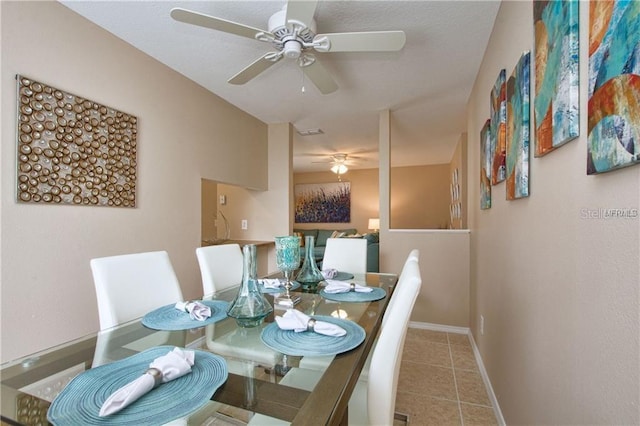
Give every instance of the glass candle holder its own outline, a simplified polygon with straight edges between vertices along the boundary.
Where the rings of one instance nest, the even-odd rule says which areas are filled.
[[[296,236],[282,236],[275,237],[276,259],[276,266],[283,274],[285,278],[285,294],[276,298],[274,303],[288,307],[292,307],[295,303],[290,294],[290,290],[292,286],[292,274],[300,266],[300,237]]]

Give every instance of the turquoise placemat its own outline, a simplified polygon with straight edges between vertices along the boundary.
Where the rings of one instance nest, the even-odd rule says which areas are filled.
[[[216,322],[226,318],[229,302],[218,300],[199,300],[199,302],[211,308],[211,316],[203,321],[191,319],[189,313],[175,308],[175,304],[167,305],[150,312],[143,317],[142,323],[145,327],[157,330],[173,331],[176,330],[184,330],[202,327]]]
[[[350,273],[344,272],[338,272],[336,276],[332,278],[329,279],[331,279],[344,281],[345,280],[349,280],[354,278],[354,275]]]
[[[169,382],[161,384],[121,411],[106,417],[99,417],[99,412],[102,405],[111,394],[143,374],[153,360],[173,350],[175,346],[159,346],[118,361],[88,370],[75,377],[54,400],[48,411],[47,418],[53,425],[136,425],[160,425],[186,416],[204,406],[210,399],[218,388],[227,380],[228,372],[225,360],[220,356],[207,352],[195,350],[195,362],[190,373]]]
[[[351,291],[343,293],[328,293],[324,291],[324,289],[320,291],[320,295],[325,298],[329,300],[337,301],[342,302],[368,302],[373,301],[380,300],[386,297],[386,291],[379,287],[371,287],[373,290],[370,292],[359,292]]]
[[[334,355],[354,349],[364,341],[366,334],[363,328],[353,321],[326,316],[312,316],[315,320],[329,322],[335,324],[346,330],[347,334],[340,337],[328,336],[310,331],[298,332],[291,330],[283,330],[278,327],[276,322],[271,323],[264,328],[261,334],[261,339],[268,347],[281,353],[293,356],[307,356]]]

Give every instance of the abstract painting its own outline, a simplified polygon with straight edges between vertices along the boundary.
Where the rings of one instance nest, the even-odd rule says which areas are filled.
[[[490,135],[490,147],[492,154],[492,167],[490,175],[492,180],[492,185],[505,181],[506,173],[505,159],[506,151],[506,93],[505,86],[506,70],[502,68],[491,92],[490,101],[490,117],[491,123],[489,135]]]
[[[491,206],[491,158],[490,131],[491,119],[487,120],[480,133],[480,139],[481,145],[480,152],[481,164],[480,187],[480,205],[481,209],[489,209]]]
[[[338,182],[336,183],[308,184],[299,184],[295,185],[294,193],[295,203],[295,223],[346,223],[350,222],[350,182]]]
[[[506,200],[512,200],[529,196],[529,148],[530,94],[530,52],[524,52],[506,83],[507,109],[507,124],[506,129],[507,143],[506,166]]]
[[[589,1],[590,12],[589,47],[589,63],[587,163],[587,175],[605,172],[640,163],[640,1],[618,1]]]
[[[575,139],[579,134],[579,17],[577,0],[559,0],[555,1],[533,1],[535,37],[535,91],[534,110],[535,132],[535,156],[538,157],[546,154],[569,141]]]
[[[17,79],[17,198],[19,202],[30,203],[125,207],[135,207],[136,201],[137,151],[137,117],[55,88],[18,74]]]

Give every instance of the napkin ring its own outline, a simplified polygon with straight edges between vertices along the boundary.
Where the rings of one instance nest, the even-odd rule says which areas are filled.
[[[195,304],[195,300],[186,300],[188,301],[184,301],[183,304],[182,310],[185,312],[190,313],[189,307],[191,304]]]
[[[154,380],[154,387],[158,386],[162,381],[162,373],[159,369],[155,368],[150,368],[145,371],[145,374],[148,374],[152,376]]]
[[[316,322],[316,320],[312,318],[308,320],[307,327],[307,331],[313,332]]]
[[[350,282],[350,290],[348,291],[355,291],[356,287],[356,284],[352,282],[351,284]]]

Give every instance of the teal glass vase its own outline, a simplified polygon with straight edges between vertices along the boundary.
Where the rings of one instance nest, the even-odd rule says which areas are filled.
[[[256,246],[251,244],[243,246],[243,271],[242,282],[235,298],[227,310],[227,315],[235,319],[238,326],[246,328],[259,326],[263,322],[264,318],[272,312],[273,308],[258,288],[257,279]]]
[[[295,280],[299,282],[304,290],[311,290],[316,289],[320,281],[324,280],[324,278],[316,263],[314,255],[314,236],[305,236],[305,255],[302,266]]]

